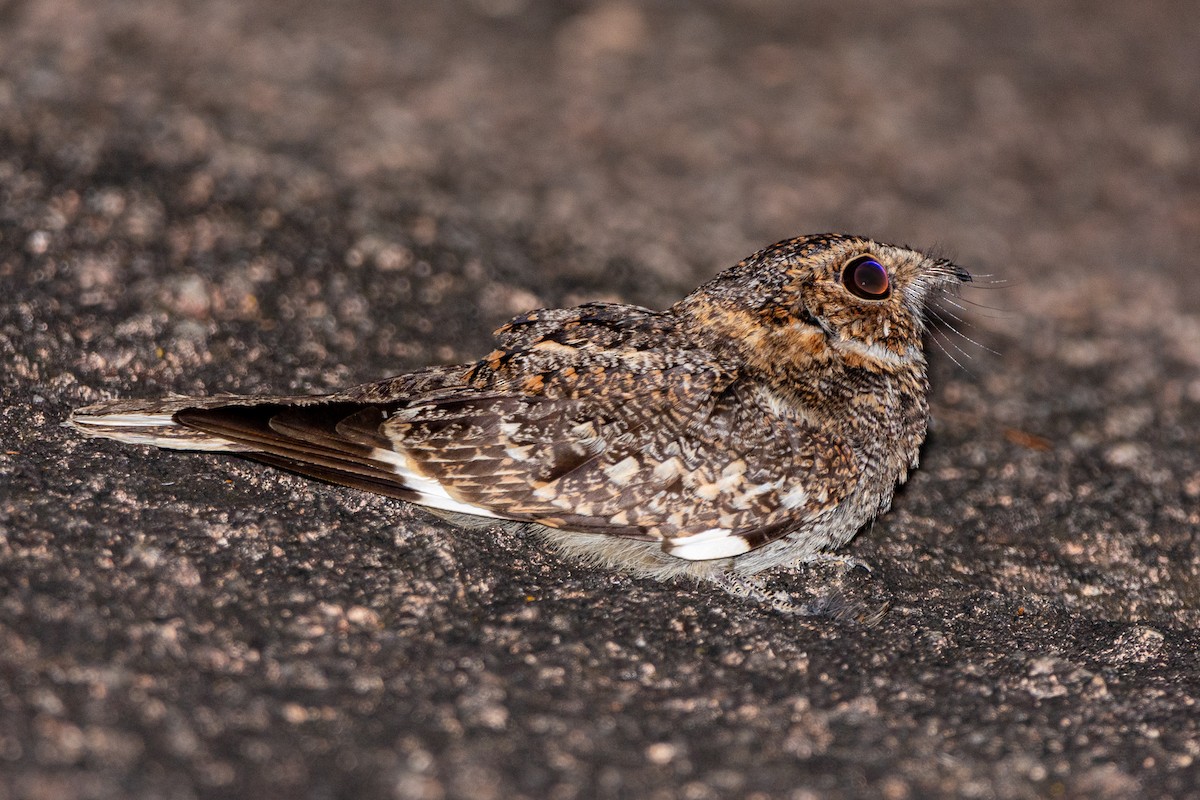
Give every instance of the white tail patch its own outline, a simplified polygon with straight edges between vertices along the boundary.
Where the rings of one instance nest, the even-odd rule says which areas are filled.
[[[730,528],[712,528],[691,535],[673,538],[664,542],[663,549],[669,555],[687,560],[707,560],[733,557],[747,552],[751,549],[748,543],[742,537],[733,535]]]
[[[389,465],[393,472],[400,477],[405,487],[418,495],[416,502],[440,510],[493,518],[502,518],[487,508],[459,500],[451,496],[446,488],[438,480],[419,473],[408,457],[401,452],[380,448],[374,448],[371,453],[371,458]]]
[[[140,428],[166,426],[170,427],[177,425],[170,413],[151,414],[135,413],[126,413],[122,414],[110,414],[95,416],[74,416],[71,421],[78,426],[103,426],[117,428],[140,427]]]
[[[154,446],[167,449],[213,452],[250,452],[252,448],[185,427],[175,422],[171,413],[142,413],[136,412],[90,415],[76,412],[66,424],[89,436],[107,438],[127,443]]]

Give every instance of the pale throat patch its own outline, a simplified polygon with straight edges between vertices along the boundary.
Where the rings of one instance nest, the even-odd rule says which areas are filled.
[[[854,354],[862,358],[891,366],[904,366],[921,360],[920,349],[910,344],[902,353],[897,353],[883,345],[876,343],[867,344],[855,339],[840,338],[832,340],[831,344],[833,348],[842,352]]]

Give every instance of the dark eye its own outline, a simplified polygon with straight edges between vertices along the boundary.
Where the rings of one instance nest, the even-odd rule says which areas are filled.
[[[872,256],[863,255],[856,258],[849,262],[845,268],[842,277],[843,283],[852,294],[863,299],[874,300],[885,299],[890,293],[890,282],[886,269]]]

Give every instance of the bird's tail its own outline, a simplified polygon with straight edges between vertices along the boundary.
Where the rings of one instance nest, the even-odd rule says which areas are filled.
[[[92,405],[74,411],[67,422],[69,426],[89,436],[107,438],[127,443],[151,445],[168,449],[217,452],[252,452],[255,448],[181,424],[175,415],[185,411],[212,409],[231,406],[248,406],[282,402],[286,398],[253,397],[226,395],[205,397],[172,396],[156,400],[113,400]]]
[[[385,396],[396,384],[390,382],[350,390],[354,395],[320,395],[296,397],[252,396],[173,397],[148,401],[109,401],[76,410],[67,424],[87,435],[178,450],[237,453],[261,462],[326,481],[455,512],[496,517],[492,511],[452,497],[438,481],[422,473],[380,429],[397,400]]]

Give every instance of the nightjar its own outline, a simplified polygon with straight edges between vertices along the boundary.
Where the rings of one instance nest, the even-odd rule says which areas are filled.
[[[608,302],[524,313],[496,330],[496,348],[475,363],[428,368],[321,396],[223,396],[104,402],[76,411],[70,422],[86,434],[175,449],[234,453],[302,474],[483,521],[528,523],[563,552],[658,579],[684,575],[711,580],[731,592],[786,606],[751,576],[773,566],[816,559],[849,541],[862,525],[889,507],[896,487],[916,464],[928,421],[928,377],[922,343],[925,305],[933,292],[972,278],[964,269],[916,251],[849,235],[824,234],[794,238],[769,246],[720,274],[665,311]]]

